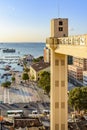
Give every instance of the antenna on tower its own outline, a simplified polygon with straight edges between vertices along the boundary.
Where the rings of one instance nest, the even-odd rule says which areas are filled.
[[[57,0],[57,11],[58,15],[57,13],[59,19],[60,15],[60,5],[59,0]]]

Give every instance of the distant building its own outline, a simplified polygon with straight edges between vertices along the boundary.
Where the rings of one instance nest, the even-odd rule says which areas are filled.
[[[44,127],[45,128],[40,120],[37,118],[23,117],[15,117],[13,120],[13,126],[11,126],[9,130],[17,130],[15,129],[20,130],[39,130],[43,128]],[[6,130],[8,130],[7,128]],[[0,128],[0,130],[1,130],[1,129]]]
[[[87,69],[87,59],[85,59],[73,57],[73,65],[80,67],[84,70],[82,71],[86,71]]]
[[[68,65],[68,77],[71,79],[82,80],[83,78],[83,69],[80,67],[79,67],[72,65]]]
[[[35,81],[38,81],[39,77],[39,73],[42,71],[46,71],[50,72],[50,64],[48,63],[43,62],[40,62],[36,63],[30,66],[30,78]]]
[[[21,56],[21,60],[31,61],[35,58],[30,54],[26,55],[25,54],[22,58]]]
[[[46,62],[50,63],[51,58],[50,57],[50,49],[46,47],[44,49],[44,62]]]
[[[69,79],[78,80],[82,82],[86,82],[82,80],[86,80],[87,80],[86,78],[87,78],[86,76],[85,79],[82,79],[85,77],[82,75],[86,73],[84,72],[83,74],[83,71],[86,71],[87,69],[87,59],[77,58],[79,57],[73,57],[73,64],[68,66],[68,75]]]

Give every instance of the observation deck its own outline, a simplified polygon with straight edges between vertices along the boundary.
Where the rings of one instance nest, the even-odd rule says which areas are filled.
[[[87,34],[83,34],[85,35],[78,35],[66,37],[57,38],[53,37],[50,37],[46,39],[46,46],[51,49],[55,49],[55,53],[66,54],[64,55],[69,55],[82,58],[87,58]]]

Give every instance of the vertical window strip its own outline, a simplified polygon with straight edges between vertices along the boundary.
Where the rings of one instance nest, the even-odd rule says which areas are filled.
[[[64,66],[65,64],[65,60],[61,60],[61,65]]]
[[[64,110],[65,106],[65,102],[61,102],[61,108],[63,108]]]
[[[61,81],[61,87],[65,87],[65,81]]]
[[[61,130],[65,130],[65,124],[61,124]]]
[[[55,124],[55,130],[59,130],[59,124]]]
[[[59,102],[55,102],[55,108],[58,109],[59,107]]]
[[[59,64],[59,60],[56,59],[55,61],[55,65],[58,66]]]
[[[55,87],[59,87],[59,81],[57,79],[55,82]]]

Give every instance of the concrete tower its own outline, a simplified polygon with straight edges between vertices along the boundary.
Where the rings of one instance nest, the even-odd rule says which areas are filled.
[[[51,37],[57,37],[58,38],[63,37],[67,37],[68,35],[68,19],[67,18],[65,19],[60,18],[56,19],[52,19],[51,22]]]
[[[51,97],[50,100],[51,98],[51,130],[68,130],[68,124],[67,119],[68,114],[67,95],[67,74],[67,56],[70,55],[75,57],[86,58],[87,58],[87,34],[82,35],[78,35],[74,36],[66,37],[68,34],[68,19],[53,19],[51,22],[51,37],[47,38],[46,41],[46,45],[51,51],[51,89],[50,93]]]
[[[56,53],[55,52],[56,46],[51,46],[51,130],[67,130],[68,126],[67,128],[67,69],[64,68],[67,68],[67,56],[62,54]],[[58,38],[68,36],[68,19],[63,19],[60,18],[56,19],[52,19],[51,22],[51,37]]]

